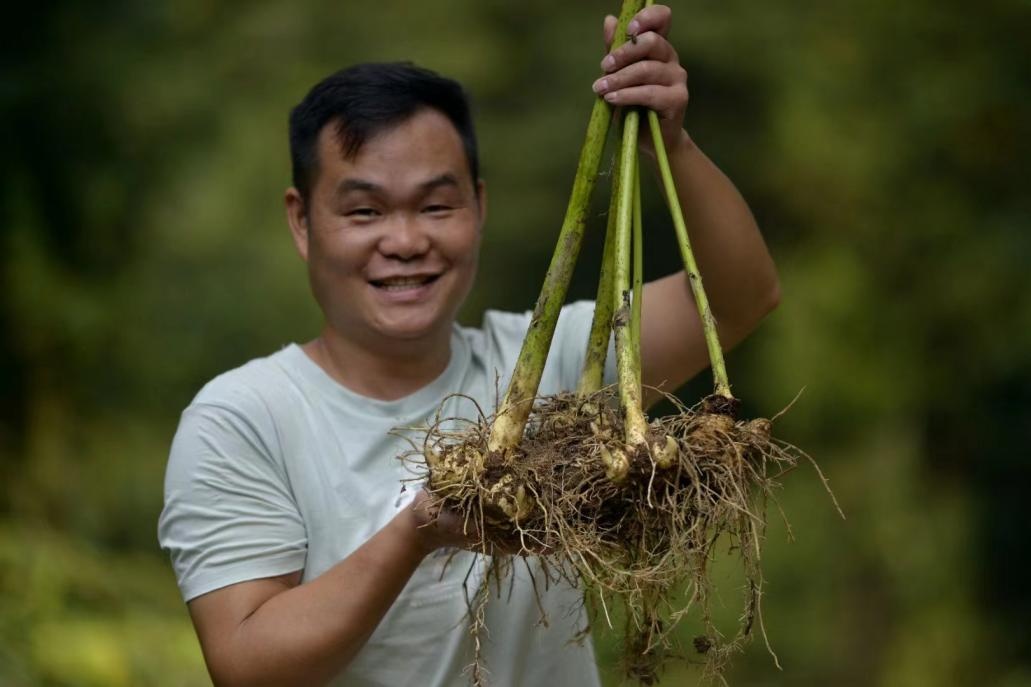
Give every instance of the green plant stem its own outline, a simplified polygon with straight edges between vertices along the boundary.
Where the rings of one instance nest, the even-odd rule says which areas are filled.
[[[610,337],[612,329],[611,322],[615,305],[613,285],[613,261],[618,205],[619,167],[618,163],[619,151],[619,142],[617,142],[616,160],[612,174],[611,191],[602,261],[591,329],[586,349],[584,366],[577,388],[578,395],[588,395],[601,389],[604,383],[604,371]]]
[[[642,407],[642,398],[639,374],[640,362],[639,351],[634,347],[631,321],[632,317],[630,298],[630,257],[632,239],[633,205],[640,113],[635,109],[626,112],[623,121],[623,133],[620,160],[620,176],[618,213],[614,257],[614,292],[619,304],[613,322],[616,347],[617,372],[620,401],[624,414],[626,442],[630,447],[646,445],[648,426]]]
[[[680,205],[657,114],[653,111],[648,111],[648,119],[659,169],[678,241],[682,258],[702,324],[715,383],[715,393],[728,398],[732,398],[721,345],[718,337],[715,319],[712,314],[690,243],[686,225]]]
[[[519,444],[536,395],[561,306],[565,297],[582,241],[590,197],[597,178],[600,161],[612,115],[612,107],[599,97],[592,111],[566,213],[554,253],[510,382],[492,427],[488,442],[488,451],[507,453]],[[642,0],[623,0],[613,45],[617,46],[626,41],[626,27],[642,5]]]
[[[631,341],[634,351],[634,357],[639,362],[635,368],[636,376],[636,386],[641,387],[641,369],[640,365],[641,355],[641,316],[643,301],[643,223],[641,202],[640,157],[635,151],[634,160],[633,199],[633,277],[633,296],[630,321]]]

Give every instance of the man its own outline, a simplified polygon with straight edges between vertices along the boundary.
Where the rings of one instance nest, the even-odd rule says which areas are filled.
[[[286,192],[287,220],[326,323],[318,338],[228,372],[207,385],[184,413],[171,453],[159,534],[169,550],[213,679],[226,685],[441,685],[462,684],[472,652],[465,624],[468,596],[481,584],[474,554],[464,550],[445,565],[447,549],[471,547],[454,514],[428,514],[424,493],[402,495],[405,471],[396,457],[406,447],[388,431],[427,422],[447,395],[460,391],[487,409],[492,408],[496,374],[510,374],[529,316],[488,312],[480,329],[457,328],[454,315],[473,284],[487,203],[486,187],[478,175],[475,139],[464,94],[456,83],[408,65],[362,65],[333,75],[316,86],[290,116],[295,185]],[[608,54],[593,90],[614,104],[656,109],[722,338],[727,346],[740,341],[778,301],[776,273],[752,216],[734,187],[700,151],[681,127],[687,100],[686,75],[665,36],[672,20],[669,8],[655,5],[640,12],[628,28],[637,39]],[[598,685],[591,643],[569,644],[585,627],[576,590],[557,586],[539,592],[549,623],[538,627],[539,615],[527,560],[500,599],[487,605],[485,659],[495,685]],[[677,385],[707,366],[706,346],[683,272],[646,284],[642,328],[642,371],[645,384]],[[580,302],[564,308],[540,391],[552,394],[575,385],[594,306]],[[447,414],[475,418],[473,402],[453,399]],[[610,43],[616,19],[607,17],[604,31]]]

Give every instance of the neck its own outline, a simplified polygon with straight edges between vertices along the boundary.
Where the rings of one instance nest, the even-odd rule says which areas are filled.
[[[404,397],[426,386],[442,374],[450,362],[450,329],[436,336],[431,340],[378,342],[366,345],[342,336],[327,325],[317,338],[303,345],[302,350],[337,382],[358,394],[372,398],[389,401]]]

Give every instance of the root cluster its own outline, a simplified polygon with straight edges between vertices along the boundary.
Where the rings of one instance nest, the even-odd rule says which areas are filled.
[[[749,639],[756,624],[761,628],[760,601],[762,582],[759,559],[765,524],[765,506],[778,477],[795,466],[801,452],[771,437],[769,420],[737,421],[711,397],[691,409],[678,404],[678,413],[652,421],[648,443],[634,448],[624,443],[624,424],[611,387],[588,396],[569,394],[538,399],[516,454],[486,451],[492,417],[458,427],[441,417],[427,434],[422,452],[428,472],[427,489],[440,506],[463,515],[469,532],[479,534],[484,553],[501,550],[542,557],[547,571],[583,588],[595,619],[612,624],[614,606],[623,608],[623,663],[627,675],[645,684],[653,683],[666,660],[676,655],[702,662],[706,676],[718,677],[726,658]],[[717,542],[728,542],[740,557],[746,581],[740,627],[728,638],[711,620],[709,567]],[[695,611],[705,630],[688,648],[677,645],[673,631],[680,619]],[[613,455],[626,463],[614,469]],[[654,449],[663,445],[676,449],[664,452]]]

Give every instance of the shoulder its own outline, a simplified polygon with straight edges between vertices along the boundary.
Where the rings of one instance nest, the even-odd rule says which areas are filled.
[[[273,431],[284,419],[292,416],[308,395],[303,388],[303,375],[297,371],[297,358],[305,356],[298,346],[290,345],[270,355],[255,359],[215,377],[202,388],[183,412],[183,421],[192,416],[213,417],[248,425],[252,431],[264,434]]]
[[[480,327],[461,327],[460,331],[469,345],[474,357],[480,359],[487,370],[492,370],[500,374],[503,383],[514,367],[533,316],[532,311],[518,312],[509,312],[497,310],[486,310]],[[578,301],[565,305],[561,309],[544,373],[545,383],[542,387],[542,393],[551,393],[571,387],[579,373],[594,312],[594,301]]]
[[[187,410],[199,406],[206,406],[246,415],[270,413],[269,405],[276,399],[282,397],[286,388],[291,383],[284,368],[284,360],[288,357],[290,349],[285,348],[275,353],[252,360],[240,366],[219,375],[207,383],[192,400]]]
[[[200,462],[207,464],[245,461],[275,464],[281,460],[280,425],[284,407],[289,407],[289,386],[291,382],[280,361],[289,349],[284,349],[269,356],[252,360],[239,367],[219,375],[205,385],[182,413],[170,453],[168,476],[194,470]]]
[[[480,328],[466,327],[461,328],[465,336],[469,339],[487,344],[505,345],[514,341],[517,345],[521,343],[526,334],[533,316],[532,311],[512,312],[488,309],[484,313]],[[594,310],[594,302],[583,300],[564,305],[561,309],[556,327],[556,332],[577,331],[582,330],[585,326],[589,328]]]

